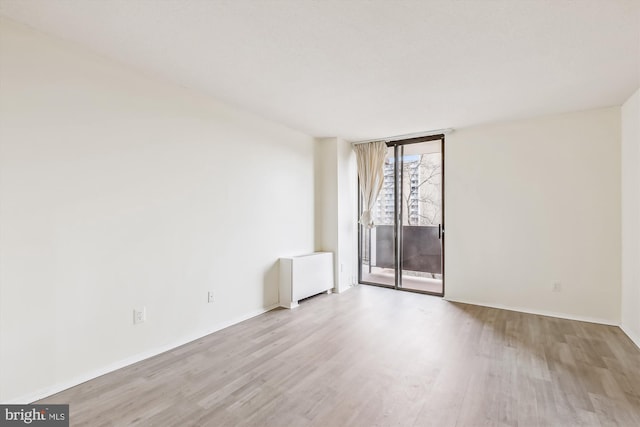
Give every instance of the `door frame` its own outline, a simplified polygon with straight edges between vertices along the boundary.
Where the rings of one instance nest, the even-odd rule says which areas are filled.
[[[394,147],[394,156],[398,151],[398,146],[424,142],[441,140],[441,222],[442,226],[441,233],[441,240],[442,254],[441,258],[442,280],[442,293],[437,293],[399,287],[398,285],[401,280],[402,273],[398,267],[400,262],[400,253],[401,249],[398,244],[398,215],[402,213],[402,203],[398,203],[394,200],[394,262],[395,266],[394,278],[395,276],[394,285],[387,285],[378,283],[362,281],[362,241],[363,225],[358,223],[357,243],[358,251],[358,283],[423,294],[444,297],[445,293],[445,201],[445,134],[437,134],[398,140],[385,141],[388,148]],[[394,199],[398,197],[398,162],[394,160]],[[357,182],[358,205],[357,203],[358,217],[361,215],[362,204],[359,178]],[[371,262],[371,254],[369,254],[369,262]],[[398,213],[398,205],[400,205],[400,210]]]

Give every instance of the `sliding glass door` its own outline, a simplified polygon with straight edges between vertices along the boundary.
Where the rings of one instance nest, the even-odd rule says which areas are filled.
[[[388,143],[388,155],[385,162],[383,187],[373,211],[376,227],[369,229],[359,226],[359,278],[361,283],[390,287],[442,296],[444,292],[444,207],[443,203],[444,169],[443,135],[438,135]]]

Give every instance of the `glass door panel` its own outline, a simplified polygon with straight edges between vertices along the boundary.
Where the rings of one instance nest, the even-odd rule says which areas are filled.
[[[395,273],[396,269],[395,256],[394,214],[395,210],[395,199],[394,195],[395,183],[395,165],[394,147],[389,147],[384,167],[384,177],[383,186],[373,210],[375,228],[367,229],[361,226],[360,253],[360,281],[372,284],[395,287]]]
[[[426,292],[440,295],[443,293],[442,278],[442,160],[441,140],[437,140],[404,145],[401,146],[401,156],[398,163],[400,187],[399,195],[400,211],[399,221],[401,225],[398,230],[400,251],[399,258],[400,270],[398,288]]]

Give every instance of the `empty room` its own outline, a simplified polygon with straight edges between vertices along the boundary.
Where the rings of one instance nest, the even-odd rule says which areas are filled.
[[[640,426],[640,0],[0,0],[0,425],[103,426],[514,426]]]

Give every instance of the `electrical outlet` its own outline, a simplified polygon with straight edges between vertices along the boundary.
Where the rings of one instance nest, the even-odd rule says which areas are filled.
[[[144,323],[146,320],[146,309],[147,308],[143,307],[141,308],[137,308],[133,310],[133,320],[134,324]]]
[[[554,292],[561,292],[562,290],[562,286],[561,282],[554,282],[552,286],[553,293]]]
[[[209,291],[208,294],[208,298],[207,302],[209,303],[213,303],[214,302],[214,298],[213,291]]]

